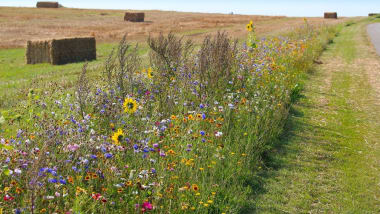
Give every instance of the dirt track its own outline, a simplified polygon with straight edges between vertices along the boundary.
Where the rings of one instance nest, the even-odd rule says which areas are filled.
[[[372,42],[375,47],[378,54],[380,55],[380,23],[374,23],[376,24],[372,24],[368,25],[367,30]]]

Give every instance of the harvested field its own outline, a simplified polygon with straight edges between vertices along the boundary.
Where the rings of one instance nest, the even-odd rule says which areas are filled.
[[[37,41],[28,41],[27,46],[26,54],[26,58],[27,64],[50,63],[54,65],[59,65],[74,62],[79,62],[89,60],[96,60],[96,42],[94,37],[83,37],[81,38],[70,38],[56,39]]]
[[[145,12],[145,22],[137,23],[125,22],[123,18],[125,14],[126,10],[92,10],[61,8],[58,10],[53,10],[42,8],[24,8],[0,7],[0,48],[7,48],[24,47],[28,40],[34,40],[58,37],[78,37],[92,35],[96,37],[97,42],[118,42],[124,34],[128,32],[128,39],[136,41],[145,41],[149,34],[153,36],[157,35],[161,32],[165,33],[172,32],[183,35],[197,41],[206,35],[220,30],[227,31],[233,38],[241,38],[246,35],[245,26],[248,21],[252,20],[255,24],[258,35],[276,34],[293,29],[293,28],[304,24],[303,18],[292,18],[280,16],[229,15],[225,14],[188,13],[164,11],[127,11],[130,12]],[[334,24],[343,20],[326,20],[322,18],[308,18],[309,23],[313,25],[324,24]]]

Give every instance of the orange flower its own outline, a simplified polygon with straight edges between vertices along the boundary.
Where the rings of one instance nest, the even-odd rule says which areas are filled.
[[[22,192],[22,188],[21,190],[18,186],[15,191],[16,191],[17,194],[20,194]]]
[[[98,176],[96,173],[92,173],[91,177],[93,178],[91,179],[95,179],[99,177]]]
[[[194,184],[193,183],[192,188],[194,191],[198,191],[199,189],[198,185]]]

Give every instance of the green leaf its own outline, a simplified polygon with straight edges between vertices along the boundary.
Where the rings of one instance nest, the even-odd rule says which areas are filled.
[[[0,119],[0,125],[5,123],[5,119],[4,116],[1,116]]]

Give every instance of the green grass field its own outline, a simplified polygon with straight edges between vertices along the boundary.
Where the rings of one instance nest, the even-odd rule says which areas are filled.
[[[6,49],[0,50],[0,109],[5,110],[16,106],[18,102],[25,100],[30,88],[49,89],[51,83],[55,83],[68,90],[73,87],[73,80],[75,82],[85,62],[55,66],[45,63],[46,64],[26,65],[24,48],[19,48],[17,49]],[[103,65],[106,58],[111,52],[113,48],[117,47],[117,43],[113,43],[111,44],[101,44],[97,46],[97,60],[89,62],[89,68],[95,76],[99,74],[99,70]],[[146,45],[142,44],[139,49],[139,54],[143,56],[147,54],[148,50]]]
[[[278,143],[278,147],[269,155],[265,168],[258,177],[261,188],[254,197],[257,208],[256,213],[380,213],[379,167],[380,157],[380,121],[378,116],[380,112],[377,85],[371,84],[371,76],[380,74],[373,65],[379,66],[380,60],[369,43],[366,32],[366,25],[373,21],[365,20],[343,29],[339,35],[328,48],[321,58],[323,65],[318,66],[309,74],[305,78],[305,86],[304,97],[294,106],[284,135]]]

